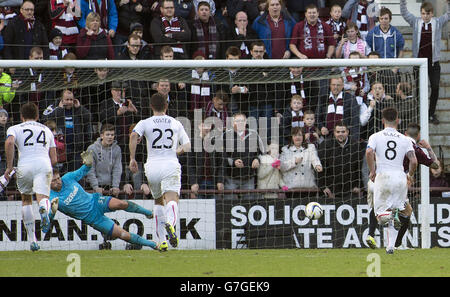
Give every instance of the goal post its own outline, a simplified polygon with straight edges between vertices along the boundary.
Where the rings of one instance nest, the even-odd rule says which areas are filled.
[[[284,82],[281,76],[284,70],[290,67],[302,67],[307,70],[305,74],[305,81],[311,81],[328,79],[332,77],[342,77],[342,71],[330,71],[334,69],[349,67],[367,67],[367,73],[378,69],[405,68],[418,69],[418,84],[412,87],[417,91],[419,106],[411,107],[413,111],[418,113],[421,129],[421,137],[428,141],[429,137],[428,110],[428,68],[427,59],[421,58],[402,58],[400,59],[308,59],[304,60],[296,59],[279,60],[275,59],[265,60],[140,60],[136,61],[114,60],[51,60],[47,61],[15,60],[0,60],[0,67],[5,69],[10,68],[40,68],[55,72],[65,68],[73,68],[85,71],[86,78],[83,82],[87,87],[94,78],[89,74],[94,69],[122,69],[127,71],[115,73],[106,79],[110,82],[116,81],[141,80],[146,81],[149,85],[141,88],[151,88],[150,83],[156,82],[161,78],[168,79],[174,83],[185,83],[186,73],[193,69],[202,68],[215,70],[232,69],[248,69],[249,73],[241,79],[253,83],[260,84],[278,82]],[[419,221],[421,237],[421,248],[431,248],[430,210],[429,169],[422,165],[420,169],[420,196]],[[269,69],[273,71],[276,80],[272,81],[267,78],[257,77],[251,69]],[[208,83],[214,86],[227,85],[227,80],[217,76],[217,81],[212,80]],[[59,91],[65,86],[59,85],[55,82],[53,87],[51,83],[45,87]],[[221,210],[209,200],[204,204],[212,207],[216,213]],[[195,130],[197,122],[195,120],[190,123],[190,129]],[[215,247],[223,247],[227,245],[216,242]],[[142,94],[150,95],[150,90],[143,90]],[[272,193],[281,193],[282,189],[275,189]],[[206,248],[215,248],[212,244],[208,243]],[[210,189],[202,193],[216,192]],[[215,241],[222,240],[218,234]],[[187,134],[194,137],[195,131]],[[249,125],[258,121],[249,121]],[[190,200],[188,205],[195,204]],[[288,209],[285,205],[279,208]],[[185,189],[185,191],[190,192],[190,188]],[[212,213],[207,213],[208,219]],[[205,226],[208,232],[212,230]],[[237,233],[230,236],[238,236]],[[241,190],[244,194],[246,190]]]

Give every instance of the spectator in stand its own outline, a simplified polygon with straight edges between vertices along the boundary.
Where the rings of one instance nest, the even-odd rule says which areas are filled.
[[[264,43],[269,58],[274,59],[288,59],[292,56],[289,47],[290,39],[292,35],[292,31],[296,22],[283,6],[281,0],[266,0],[266,11],[255,19],[251,27],[255,30],[259,37]]]
[[[144,14],[150,10],[149,6],[149,2],[144,0],[121,0],[116,2],[117,3],[118,21],[117,31],[114,38],[115,51],[116,55],[121,46],[133,32],[130,29],[131,24],[136,23],[144,24]]]
[[[444,172],[442,164],[443,164],[441,160],[437,160],[438,166],[437,170],[430,167],[430,187],[450,187],[450,186],[445,176],[445,172]],[[437,191],[432,191],[430,192],[430,196],[435,197],[442,197],[442,192],[444,191],[439,191],[435,190]]]
[[[0,22],[2,26],[6,26],[10,20],[16,16],[23,2],[23,0],[12,0],[8,1],[2,1],[0,4]]]
[[[375,16],[370,17],[368,13],[368,8],[369,4],[374,3],[375,0],[348,0],[345,4],[342,10],[342,17],[356,24],[359,30],[362,39],[366,40],[367,33],[375,27],[377,19],[377,17]]]
[[[7,109],[11,116],[14,124],[18,123],[21,121],[19,117],[20,105],[24,104],[30,101],[35,103],[39,108],[40,111],[44,110],[57,96],[55,91],[49,90],[43,91],[41,86],[51,83],[54,77],[50,75],[48,70],[44,68],[33,68],[20,68],[14,71],[12,78],[13,81],[19,80],[21,92],[17,94],[16,99],[11,102]],[[44,51],[39,47],[32,47],[30,53],[29,60],[44,60]]]
[[[52,30],[49,35],[49,59],[52,60],[62,60],[64,57],[68,52],[68,51],[62,44],[62,39],[63,35],[61,31],[56,28],[52,29]]]
[[[257,173],[257,189],[279,189],[288,190],[283,178],[281,171],[281,164],[279,150],[279,146],[276,142],[269,144],[267,153],[259,156],[260,164]],[[279,197],[278,193],[268,193],[263,195],[264,198],[277,198]]]
[[[115,139],[115,127],[112,125],[107,123],[102,125],[100,137],[92,144],[88,147],[88,151],[92,152],[93,162],[91,168],[86,176],[87,181],[93,190],[101,195],[104,195],[105,191],[109,191],[109,194],[115,197],[118,197],[120,190],[120,185],[122,173],[122,153],[120,147]]]
[[[108,37],[112,40],[115,36],[117,30],[118,24],[118,15],[116,5],[114,0],[76,0],[80,2],[81,13],[81,17],[78,22],[79,28],[85,28],[87,24],[87,17],[93,12],[99,15],[99,28],[103,29]]]
[[[405,42],[403,36],[399,30],[395,27],[390,24],[392,20],[392,12],[387,8],[383,7],[380,10],[379,20],[380,24],[376,26],[367,34],[366,41],[371,51],[375,51],[379,53],[381,58],[402,58],[404,52],[403,50]],[[394,69],[394,74],[396,71]]]
[[[61,31],[62,35],[62,45],[70,51],[75,52],[75,48],[79,31],[77,23],[81,16],[81,9],[79,5],[79,2],[71,0],[50,0],[50,18],[52,23],[51,25],[52,29],[57,29]],[[50,37],[49,40],[53,40]]]
[[[345,59],[349,58],[350,54],[355,51],[359,52],[363,57],[368,56],[371,51],[369,45],[368,47],[367,42],[362,39],[358,30],[358,28],[355,23],[349,22],[346,27],[344,33],[345,33],[337,44],[336,53],[336,58],[345,58]]]
[[[227,105],[229,98],[228,93],[222,90],[217,90],[214,95],[212,99],[208,104],[206,107],[205,112],[205,118],[212,117],[216,117],[220,119],[222,121],[223,129],[225,129],[228,115]]]
[[[211,8],[209,3],[205,1],[201,1],[198,5],[196,17],[195,18],[190,29],[192,34],[191,41],[191,52],[202,51],[207,59],[217,59],[222,57],[221,50],[221,45],[219,41],[225,39],[224,37],[225,31],[215,19],[211,13]]]
[[[333,4],[330,9],[330,16],[326,21],[327,24],[331,27],[335,41],[336,45],[344,35],[346,26],[346,21],[342,16],[342,7],[338,4]]]
[[[361,162],[363,159],[363,153],[358,142],[354,141],[349,136],[350,130],[342,121],[338,121],[333,130],[333,137],[327,139],[319,145],[318,153],[324,170],[319,174],[318,185],[320,190],[325,194],[327,198],[334,198],[354,194],[359,194],[361,187]]]
[[[170,45],[174,51],[175,59],[186,59],[189,55],[186,43],[191,41],[191,32],[186,20],[175,15],[174,2],[173,0],[162,0],[160,9],[161,11],[161,17],[154,17],[151,23],[151,33],[153,41],[159,45],[155,45],[155,55],[160,56],[160,50],[163,45]]]
[[[258,5],[258,1],[256,0],[227,0],[226,3],[226,7],[228,15],[229,18],[232,19],[236,20],[238,13],[243,12],[248,18],[251,24],[259,15]]]
[[[281,170],[284,182],[289,189],[298,188],[316,188],[316,172],[320,173],[323,169],[316,148],[313,144],[309,144],[305,141],[304,130],[300,127],[294,127],[291,131],[291,138],[288,145],[283,147],[280,158],[281,164]],[[292,197],[298,197],[298,193],[291,193]]]
[[[342,121],[350,132],[350,137],[355,140],[359,140],[360,134],[360,122],[359,124],[360,107],[354,95],[344,91],[344,81],[342,77],[330,78],[330,92],[328,97],[320,102],[316,112],[318,121],[318,127],[320,130],[320,134],[327,138],[327,136],[331,136],[334,128],[337,122]]]
[[[384,69],[380,70],[373,70],[368,73],[369,81],[371,86],[376,82],[381,82],[383,85],[387,94],[392,97],[394,96],[396,89],[397,85],[400,81],[398,75],[391,69]],[[375,51],[371,51],[368,56],[369,59],[377,59],[381,58],[380,54]]]
[[[155,84],[155,88],[157,92],[161,94],[167,98],[169,106],[168,107],[167,114],[175,118],[181,116],[187,117],[186,116],[188,109],[188,103],[186,99],[185,94],[175,91],[175,92],[171,91],[175,88],[170,83],[169,79],[163,77]]]
[[[86,87],[81,88],[80,93],[80,99],[81,105],[86,106],[90,110],[92,117],[93,124],[96,125],[99,121],[99,113],[100,103],[110,98],[111,92],[111,82],[108,81],[108,75],[109,71],[108,68],[95,68],[93,71],[95,74],[92,84]],[[94,131],[98,131],[98,129],[94,129]]]
[[[3,53],[5,59],[20,59],[24,60],[29,58],[30,54],[31,48],[35,46],[41,46],[43,51],[43,58],[48,59],[48,39],[45,27],[40,21],[35,20],[34,11],[35,7],[32,1],[27,0],[22,3],[20,10],[20,14],[9,20],[8,24],[2,32],[5,46]]]
[[[130,35],[136,35],[140,37],[142,46],[141,45],[141,50],[145,51],[147,53],[146,56],[148,56],[148,59],[153,59],[153,46],[145,40],[143,39],[144,37],[144,28],[142,24],[140,23],[132,23],[130,26]]]
[[[138,110],[133,101],[128,97],[127,90],[129,86],[127,83],[119,81],[113,81],[111,85],[111,98],[100,103],[99,120],[103,125],[108,123],[113,125],[116,130],[115,136],[118,144],[123,152],[122,160],[126,162],[129,151],[128,147],[129,139],[129,129],[131,125],[137,121]]]
[[[110,36],[105,30],[100,27],[101,18],[99,14],[95,12],[91,12],[86,18],[85,25],[86,23],[86,27],[81,30],[77,38],[77,43],[76,54],[79,59],[94,60],[106,59],[113,60],[114,58],[114,50]]]
[[[194,110],[197,109],[205,110],[206,106],[210,102],[212,93],[212,89],[211,82],[212,78],[212,73],[204,68],[197,68],[192,70],[191,75],[191,79],[192,83],[190,85],[190,114],[193,115]],[[195,60],[202,60],[206,59],[205,54],[199,50],[194,53],[192,57]],[[192,116],[188,118],[193,118]]]
[[[295,20],[296,22],[300,22],[301,21],[305,18],[305,14],[307,6],[311,4],[318,5],[318,1],[316,0],[286,0],[286,6],[288,11],[292,16]]]
[[[8,113],[5,109],[1,108],[0,109],[0,172],[5,172],[7,166],[6,165],[5,143],[6,137],[7,139],[7,133],[6,133],[8,129],[11,125],[8,121]],[[8,200],[8,199],[4,190],[0,195],[0,201]]]
[[[187,155],[187,168],[188,182],[190,186],[191,192],[190,198],[197,198],[201,199],[210,198],[215,198],[215,194],[199,194],[197,190],[212,190],[216,189],[220,191],[224,189],[224,177],[222,161],[219,154],[214,151],[210,151],[203,147],[202,151],[197,152],[194,150]],[[212,143],[211,125],[206,123],[200,123],[198,127],[198,136],[204,144],[206,142]]]
[[[174,58],[174,52],[172,48],[172,47],[165,45],[167,46],[163,46],[160,51],[160,59],[163,60],[173,60]]]
[[[421,6],[421,17],[417,17],[408,11],[405,0],[401,0],[400,3],[401,13],[406,22],[413,28],[413,40],[412,45],[413,57],[428,59],[428,74],[431,86],[430,102],[429,107],[429,114],[430,120],[434,125],[438,125],[440,123],[435,113],[437,102],[439,98],[439,86],[441,69],[440,65],[441,47],[441,41],[442,31],[445,27],[450,17],[450,1],[447,1],[447,12],[438,18],[439,17],[434,17],[434,10],[433,5],[429,2],[424,2]]]
[[[42,121],[53,120],[57,123],[57,129],[61,129],[64,135],[66,144],[67,167],[67,171],[72,171],[80,165],[81,161],[80,153],[84,151],[87,146],[92,140],[92,126],[91,115],[88,109],[81,105],[78,99],[74,98],[73,92],[69,89],[64,89],[61,93],[61,99],[56,107],[54,104],[49,105],[45,111],[43,112]]]
[[[307,98],[311,98],[309,94],[311,90],[314,83],[309,81],[303,82],[303,67],[289,67],[289,72],[286,72],[289,76],[284,84],[276,88],[281,91],[279,95],[277,95],[278,101],[282,101],[278,105],[278,111],[280,118],[285,109],[289,106],[290,102],[286,102],[295,95],[300,95],[303,100],[303,106],[308,109],[314,109],[315,111],[316,106],[312,106]]]
[[[235,46],[241,50],[241,59],[251,58],[249,47],[253,41],[259,39],[256,33],[250,25],[249,27],[249,23],[247,15],[244,11],[240,11],[236,13],[234,21],[234,25],[232,29],[228,31],[228,35],[227,40],[230,40],[227,48],[231,46]]]
[[[78,71],[73,67],[65,67],[62,71],[62,80],[64,84],[65,87],[70,88],[77,88],[78,86]],[[76,55],[72,52],[68,52],[63,58],[63,60],[67,61],[72,60],[77,60],[77,59]]]
[[[364,133],[360,134],[365,136],[361,139],[367,140],[369,136],[384,129],[382,122],[382,109],[389,107],[395,107],[395,102],[392,97],[386,94],[385,89],[383,84],[379,82],[376,82],[371,85],[371,90],[367,96],[367,99],[369,103],[369,108],[372,107],[372,111],[371,111],[367,126],[367,131]],[[371,101],[375,101],[375,103],[371,103]]]
[[[413,94],[413,89],[411,83],[407,82],[400,82],[397,86],[396,91],[396,95],[394,98],[399,115],[398,114],[399,119],[399,123],[398,128],[399,131],[405,131],[409,123],[417,123],[419,119],[418,118],[418,113],[417,106],[419,106],[417,99]]]
[[[67,160],[65,144],[65,138],[63,132],[59,129],[58,128],[56,122],[53,120],[49,120],[44,123],[52,132],[54,136],[55,145],[56,145],[57,158],[57,162],[56,166],[60,172],[66,172],[66,162]]]
[[[304,127],[303,116],[304,116],[303,111],[303,98],[298,94],[292,96],[289,107],[285,110],[282,116],[280,126],[280,142],[282,147],[288,144],[291,140],[291,136],[292,136],[291,132],[294,127]]]
[[[223,166],[225,181],[224,190],[250,190],[255,189],[255,177],[260,164],[257,155],[265,153],[265,148],[257,132],[248,128],[246,115],[242,113],[238,113],[233,116],[233,129],[226,130],[224,134],[224,143],[232,139],[233,143],[233,149],[227,148],[223,154]],[[259,196],[252,193],[248,193],[241,196],[243,198],[253,198]],[[236,199],[238,195],[232,194],[225,194],[224,199]]]
[[[115,59],[122,60],[149,60],[150,58],[150,52],[148,47],[144,47],[142,43],[141,37],[135,34],[133,34],[129,36],[127,41],[125,45],[118,51],[117,58]]]
[[[304,115],[303,113],[304,129],[305,142],[309,144],[314,144],[317,148],[320,143],[324,140],[319,134],[319,132],[315,124],[315,113],[311,110],[305,110]]]
[[[10,75],[3,70],[5,70],[4,68],[0,68],[0,108],[4,108],[7,104],[11,103],[15,97],[15,90],[21,85],[16,82],[13,82]]]
[[[320,59],[331,58],[333,57],[336,43],[333,37],[333,33],[331,27],[327,24],[319,19],[318,8],[313,4],[306,7],[305,20],[296,24],[293,30],[289,47],[294,55],[301,59]]]

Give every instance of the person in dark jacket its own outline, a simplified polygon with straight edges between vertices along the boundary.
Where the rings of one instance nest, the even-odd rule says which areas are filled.
[[[68,162],[67,167],[67,171],[72,171],[76,168],[78,168],[81,163],[80,153],[83,152],[92,141],[92,126],[91,115],[88,109],[81,105],[78,99],[74,98],[73,92],[69,89],[64,89],[61,94],[61,100],[54,104],[49,105],[43,113],[42,122],[46,122],[48,120],[53,120],[57,123],[57,128],[61,130],[64,134],[66,143],[66,154]]]
[[[228,15],[231,19],[235,19],[236,17],[239,12],[245,12],[248,17],[251,23],[254,21],[259,14],[258,5],[258,0],[227,0],[226,3],[226,7]]]
[[[34,11],[34,4],[30,1],[26,1],[22,3],[19,14],[9,21],[2,33],[5,46],[3,54],[5,59],[28,59],[32,47],[37,46],[42,48],[44,52],[44,59],[48,59],[48,39],[45,27],[40,21],[35,20]]]
[[[228,44],[227,48],[234,46],[241,50],[241,59],[251,58],[250,51],[250,47],[251,43],[259,39],[257,34],[249,24],[248,15],[244,11],[240,11],[236,13],[234,20],[234,25],[231,30],[227,31],[228,37],[227,35]]]
[[[114,51],[111,39],[107,33],[104,29],[100,28],[100,15],[92,11],[86,18],[86,27],[80,30],[80,32],[77,38],[77,45],[76,54],[78,59],[93,60],[98,60],[103,59],[114,60]]]
[[[349,195],[352,193],[359,194],[361,187],[361,161],[363,157],[363,153],[358,142],[352,140],[349,136],[350,131],[347,125],[340,120],[334,128],[332,138],[327,139],[319,145],[318,154],[319,152],[319,158],[322,163],[323,171],[319,174],[318,185],[319,189],[329,198],[334,198]]]

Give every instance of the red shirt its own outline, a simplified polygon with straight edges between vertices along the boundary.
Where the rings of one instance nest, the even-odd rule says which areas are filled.
[[[285,36],[285,26],[284,21],[281,15],[280,16],[277,23],[274,22],[270,16],[269,14],[267,17],[268,23],[271,29],[272,35],[271,33],[272,41],[272,54],[271,58],[274,59],[282,59],[286,50],[286,39],[289,36]]]
[[[422,28],[420,40],[420,47],[418,55],[418,58],[427,58],[431,59],[432,57],[432,26],[430,22],[427,27],[424,22]]]
[[[335,40],[333,36],[333,32],[330,26],[324,22],[322,22],[323,28],[323,40],[319,41],[317,37],[318,33],[318,22],[313,26],[309,25],[312,42],[312,47],[309,49],[305,49],[305,39],[304,28],[306,20],[297,23],[294,27],[290,44],[294,44],[301,53],[305,55],[310,59],[325,59],[328,51],[328,46],[335,46],[336,44]],[[323,42],[325,50],[320,52],[318,49],[319,42]]]
[[[428,167],[433,163],[433,160],[427,156],[420,146],[413,142],[413,146],[418,163],[424,165]],[[409,171],[409,158],[405,156],[403,161],[404,171],[407,172]]]

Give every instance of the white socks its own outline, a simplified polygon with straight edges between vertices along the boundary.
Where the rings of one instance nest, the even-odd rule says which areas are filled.
[[[392,220],[388,223],[387,228],[387,243],[386,248],[387,250],[392,249],[394,249],[395,244],[398,232],[399,231],[395,230],[393,221]]]
[[[42,205],[46,210],[48,214],[49,213],[50,207],[50,203],[48,198],[44,198],[40,200],[39,205],[39,209]]]
[[[177,202],[173,201],[169,201],[166,206],[165,209],[166,219],[168,223],[169,223],[175,228],[177,222],[178,216],[178,206]]]
[[[32,242],[37,242],[37,240],[35,234],[35,222],[34,218],[32,205],[25,205],[23,206],[22,207],[22,216],[23,220],[27,233],[28,240]]]
[[[164,241],[166,241],[166,235],[165,226],[166,220],[165,211],[165,207],[162,205],[155,204],[153,210],[155,221],[157,241],[160,243]]]

